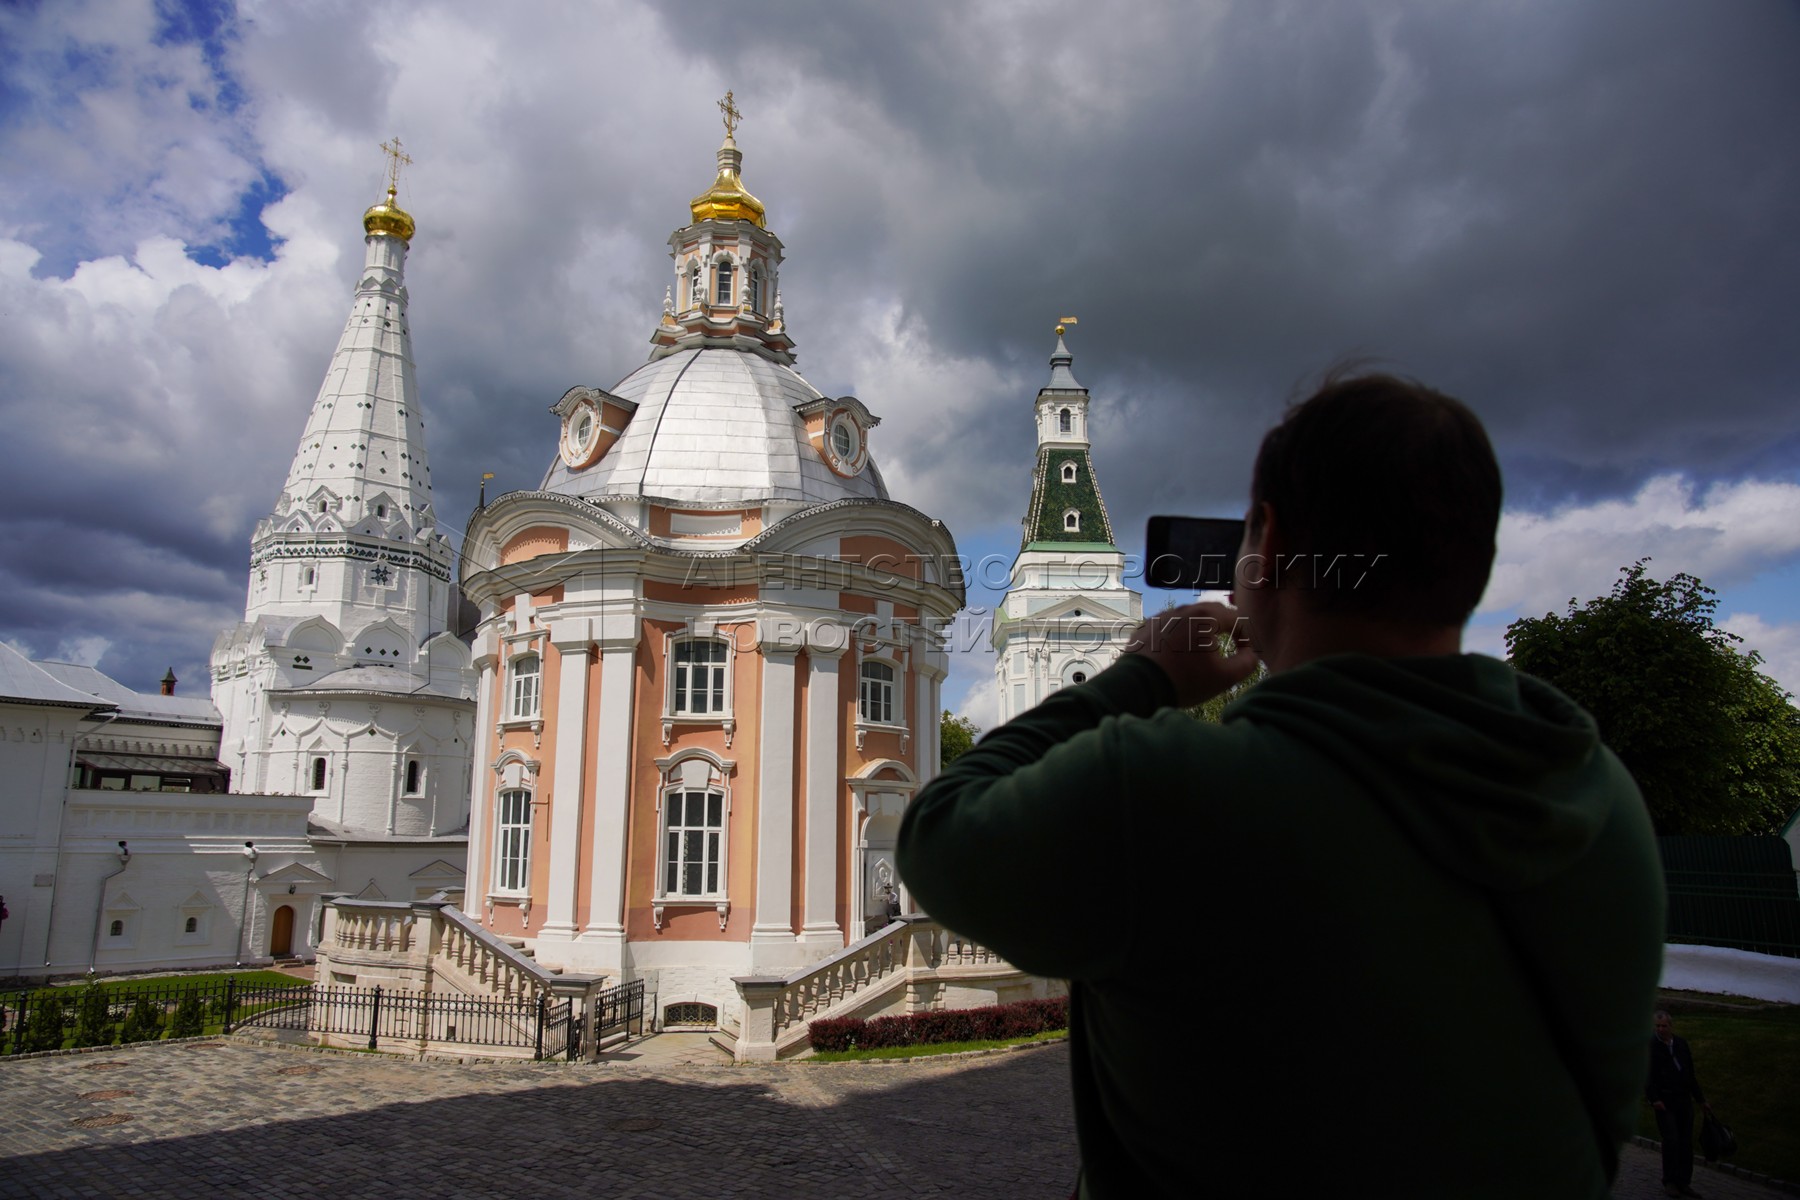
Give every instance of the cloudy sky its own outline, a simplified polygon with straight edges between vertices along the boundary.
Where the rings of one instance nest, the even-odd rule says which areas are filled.
[[[488,2],[261,3],[63,0],[0,6],[0,636],[29,654],[88,662],[145,689],[169,666],[197,690],[215,632],[241,616],[251,527],[271,506],[347,311],[362,253],[360,215],[384,182],[379,142],[398,133],[413,157],[400,198],[420,223],[408,263],[411,323],[441,518],[460,531],[485,470],[499,490],[536,486],[557,445],[550,405],[572,384],[611,385],[642,362],[670,272],[665,241],[712,175],[720,95],[735,90],[746,178],[787,247],[785,310],[806,377],[828,394],[855,393],[884,419],[873,445],[896,497],[943,518],[972,558],[1015,551],[1034,449],[1030,413],[1058,316],[1075,314],[1076,375],[1093,391],[1097,470],[1120,539],[1135,552],[1149,513],[1239,514],[1256,439],[1298,387],[1343,356],[1370,356],[1467,399],[1488,421],[1508,476],[1500,564],[1469,643],[1496,651],[1506,622],[1605,592],[1621,566],[1648,555],[1658,576],[1686,569],[1720,590],[1720,615],[1800,691],[1800,244],[1793,221],[1800,189],[1800,7],[1786,0],[1535,0],[960,4],[539,2],[523,20]],[[985,718],[984,663],[973,655],[954,672],[946,698]]]

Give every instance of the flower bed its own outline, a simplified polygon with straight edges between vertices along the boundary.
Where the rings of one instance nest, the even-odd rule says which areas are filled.
[[[928,1011],[863,1020],[859,1018],[825,1018],[809,1022],[810,1045],[817,1052],[984,1040],[1007,1040],[1068,1027],[1068,1000],[1066,996],[978,1008]]]

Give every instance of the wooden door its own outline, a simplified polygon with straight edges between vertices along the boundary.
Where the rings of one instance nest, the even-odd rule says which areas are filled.
[[[272,957],[286,957],[291,955],[295,913],[292,906],[284,904],[276,909],[273,915],[270,942],[270,953]]]

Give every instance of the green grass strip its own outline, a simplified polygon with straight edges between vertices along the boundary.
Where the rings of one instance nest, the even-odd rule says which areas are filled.
[[[884,1059],[899,1059],[1000,1048],[1017,1045],[1061,1040],[1067,1037],[1067,1029],[1047,1031],[1019,1038],[994,1040],[980,1040],[836,1051],[817,1052],[801,1061],[824,1063]]]

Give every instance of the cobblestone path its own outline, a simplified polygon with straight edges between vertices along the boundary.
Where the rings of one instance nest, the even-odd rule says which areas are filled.
[[[159,1044],[0,1063],[0,1197],[357,1197],[606,1197],[610,1200],[666,1197],[1065,1196],[1077,1169],[1064,1046],[914,1063],[751,1067],[421,1063],[373,1055],[321,1053],[221,1040]]]

